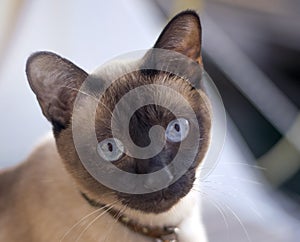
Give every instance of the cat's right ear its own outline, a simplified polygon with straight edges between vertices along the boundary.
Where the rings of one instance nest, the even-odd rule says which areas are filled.
[[[87,73],[69,61],[51,52],[37,52],[30,56],[26,65],[26,72],[29,84],[34,93],[35,93],[44,115],[52,124],[55,131],[58,132],[68,126],[70,122],[72,114],[73,106],[78,90],[88,75]]]
[[[187,10],[180,13],[173,17],[164,29],[160,35],[157,41],[154,46],[154,48],[158,48],[175,51],[180,53],[188,57],[202,65],[201,50],[201,46],[202,30],[199,16],[195,11]]]

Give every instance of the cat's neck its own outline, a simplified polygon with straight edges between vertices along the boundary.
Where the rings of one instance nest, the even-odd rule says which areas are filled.
[[[134,238],[140,241],[152,241],[146,237],[129,230],[127,227],[117,222],[113,216],[103,213],[100,208],[98,212],[83,198],[73,180],[65,169],[60,157],[57,152],[55,142],[52,136],[50,136],[38,146],[25,163],[1,175],[1,184],[12,184],[10,189],[1,187],[1,192],[5,192],[10,193],[10,196],[5,196],[5,200],[0,198],[0,208],[4,206],[7,213],[0,219],[0,223],[6,224],[2,228],[8,232],[5,233],[14,233],[17,239],[25,238],[26,225],[36,228],[34,236],[41,242],[52,240],[59,241],[70,228],[88,214],[93,214],[85,220],[87,221],[81,221],[85,224],[91,223],[87,233],[82,233],[82,225],[76,226],[65,238],[64,242],[69,241],[74,241],[74,236],[81,236],[84,241],[94,241],[109,235],[111,241],[122,241],[125,235],[130,236],[129,241]],[[127,217],[139,224],[146,226],[171,227],[179,227],[184,233],[180,235],[183,239],[178,241],[191,241],[184,239],[189,237],[193,230],[191,227],[197,226],[201,229],[198,195],[191,191],[187,196],[181,199],[176,205],[166,212],[158,214],[147,214],[131,209],[127,209],[125,213]],[[13,232],[10,228],[14,229],[13,224],[6,223],[15,213],[19,222],[25,225],[23,232],[21,227],[18,232]],[[6,238],[4,232],[0,237],[2,242]],[[117,209],[122,209],[122,204],[114,206]],[[188,222],[183,218],[187,218],[191,221]],[[181,229],[183,227],[187,227],[191,229]],[[30,238],[24,241],[30,241]],[[115,232],[107,232],[113,230]]]

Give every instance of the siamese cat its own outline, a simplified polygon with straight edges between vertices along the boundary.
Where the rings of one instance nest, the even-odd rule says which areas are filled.
[[[29,84],[35,94],[44,115],[52,124],[54,133],[35,148],[26,161],[15,167],[0,172],[0,242],[21,242],[86,241],[119,241],[158,241],[201,242],[207,241],[205,230],[201,220],[201,206],[197,177],[209,145],[211,124],[211,114],[208,97],[201,88],[201,76],[185,80],[183,78],[160,71],[150,70],[141,70],[119,78],[105,93],[101,98],[101,103],[97,108],[95,120],[95,131],[99,144],[103,144],[102,157],[114,157],[109,160],[120,169],[133,174],[148,174],[159,170],[169,164],[176,154],[179,144],[184,142],[184,136],[193,135],[193,128],[183,113],[181,118],[177,118],[163,107],[148,104],[136,111],[130,121],[129,132],[132,139],[137,146],[144,147],[149,143],[149,131],[153,125],[161,125],[166,131],[163,149],[155,157],[142,159],[132,157],[120,149],[112,138],[110,127],[111,114],[119,99],[133,88],[148,84],[156,84],[173,89],[185,98],[194,110],[201,137],[197,150],[197,154],[192,164],[181,177],[173,183],[158,191],[142,194],[130,194],[114,190],[102,184],[90,174],[80,160],[74,144],[72,127],[74,103],[82,83],[91,76],[71,62],[53,53],[47,52],[36,52],[27,60],[26,71]],[[191,65],[196,65],[202,68],[201,49],[201,26],[198,14],[189,10],[178,14],[169,22],[155,43],[154,48],[173,51],[188,57]],[[177,107],[181,105],[173,94],[163,91],[159,96],[164,101],[173,104]],[[84,111],[90,107],[82,107],[82,129],[84,132],[85,122]],[[163,61],[168,62],[167,56]]]

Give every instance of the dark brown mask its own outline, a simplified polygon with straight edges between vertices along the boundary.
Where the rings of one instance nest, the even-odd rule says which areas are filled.
[[[149,213],[160,213],[168,210],[192,190],[195,179],[196,170],[203,159],[208,147],[211,122],[210,110],[207,104],[208,100],[201,85],[201,72],[202,68],[201,51],[201,27],[198,15],[192,11],[185,11],[174,17],[165,28],[153,47],[176,52],[190,58],[184,65],[178,65],[174,58],[153,55],[151,50],[138,62],[140,69],[118,78],[102,95],[96,111],[95,124],[95,133],[99,143],[112,137],[111,126],[112,113],[116,105],[126,93],[138,87],[151,84],[166,86],[172,89],[184,97],[194,112],[201,137],[198,142],[195,158],[180,178],[160,190],[143,194],[133,194],[114,190],[105,186],[98,181],[87,171],[79,157],[74,144],[72,129],[74,103],[80,88],[89,75],[71,62],[53,53],[45,52],[39,52],[32,55],[27,61],[26,72],[30,86],[36,95],[45,117],[52,123],[58,151],[67,169],[77,182],[79,191],[87,194],[89,198],[104,204],[117,199],[131,208]],[[142,107],[135,111],[130,119],[129,127],[123,127],[122,118],[117,118],[126,115],[130,103],[120,107],[115,117],[120,136],[122,136],[122,131],[127,128],[133,143],[140,147],[147,147],[151,142],[149,132],[153,126],[158,125],[167,130],[170,123],[178,118],[173,112],[163,106],[151,104]],[[155,137],[164,143],[162,150],[153,157],[142,159],[123,153],[115,160],[111,161],[113,165],[124,171],[135,174],[149,174],[160,170],[170,164],[179,151],[179,145],[183,146],[183,152],[188,152],[196,146],[194,144],[181,141],[172,142],[163,135]],[[135,98],[137,103],[143,100],[147,96],[155,95],[179,111],[181,118],[188,120],[185,114],[186,107],[171,93],[164,90],[153,93],[149,88],[149,92],[141,93]],[[183,69],[186,73],[185,77],[175,75],[165,70],[147,69],[143,67],[149,62],[153,62],[154,66],[163,63],[176,69]],[[82,107],[82,118],[80,122],[84,133],[86,118],[85,111],[90,107]],[[192,137],[194,133],[194,126],[190,122],[189,131],[186,137]],[[93,88],[101,90],[101,78],[97,78],[98,84]],[[113,150],[113,144],[107,143],[108,152]],[[123,142],[125,149],[131,149],[127,143]],[[178,125],[174,125],[175,130],[180,129]],[[116,70],[120,67],[116,66]]]

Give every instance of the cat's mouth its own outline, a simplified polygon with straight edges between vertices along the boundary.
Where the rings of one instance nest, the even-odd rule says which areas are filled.
[[[148,213],[160,213],[168,211],[172,207],[182,198],[188,194],[192,187],[194,181],[194,177],[190,172],[184,175],[174,183],[168,187],[162,190],[156,192],[145,194],[129,194],[119,193],[117,194],[120,199],[124,205],[133,209],[142,211]]]

